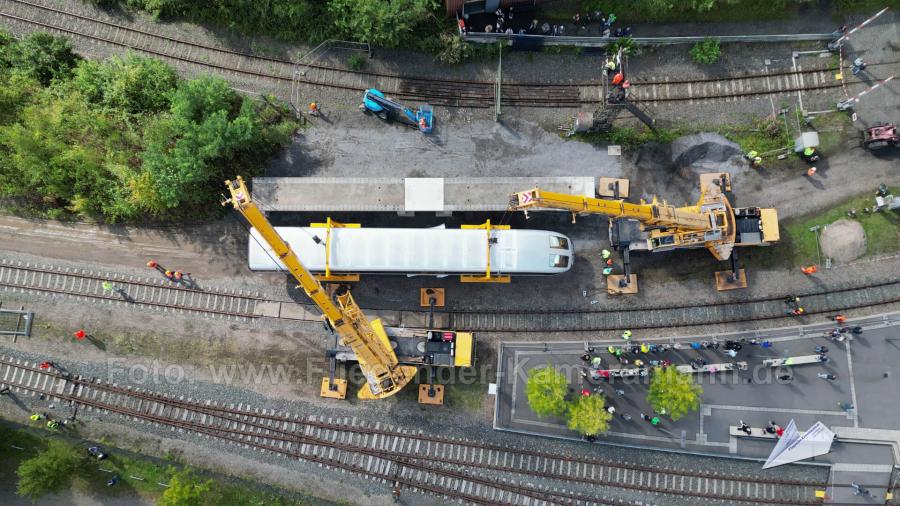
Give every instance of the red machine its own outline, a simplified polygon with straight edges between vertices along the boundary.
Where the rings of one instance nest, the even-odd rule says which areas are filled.
[[[900,143],[900,136],[895,125],[891,124],[887,124],[869,128],[864,131],[863,144],[866,149],[879,149],[897,147]]]

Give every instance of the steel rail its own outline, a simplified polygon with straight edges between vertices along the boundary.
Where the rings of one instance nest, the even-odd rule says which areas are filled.
[[[6,280],[0,278],[0,287],[13,290],[30,291],[72,296],[114,302],[125,302],[130,305],[168,309],[205,314],[252,319],[260,318],[251,305],[263,300],[258,297],[204,290],[183,288],[141,281],[133,282],[125,279],[111,278],[75,273],[67,273],[63,271],[22,267],[0,263],[0,276],[6,271],[10,272]],[[207,307],[186,303],[166,302],[162,300],[144,299],[126,293],[130,299],[126,300],[116,294],[94,293],[68,288],[70,282],[63,283],[63,288],[38,284],[44,281],[44,277],[37,279],[38,274],[64,278],[88,280],[97,283],[108,281],[121,286],[132,286],[149,290],[157,290],[159,293],[152,293],[155,299],[157,295],[168,294],[175,294],[175,301],[179,296],[192,295],[207,297],[207,305],[215,298],[221,299],[223,303],[231,301],[227,306],[244,305],[250,310],[219,309],[215,307]],[[27,277],[20,282],[11,275],[16,271],[32,273],[32,282],[29,284]],[[219,300],[214,303],[219,306]]]
[[[543,452],[525,452],[516,449],[465,441],[359,427],[348,427],[341,424],[325,424],[231,408],[223,408],[201,404],[197,401],[186,401],[150,392],[145,392],[71,376],[62,377],[58,374],[38,369],[0,358],[0,364],[48,377],[54,380],[49,392],[44,389],[35,389],[15,383],[10,385],[61,398],[75,402],[82,402],[84,396],[100,391],[111,394],[103,398],[103,402],[118,402],[122,404],[121,397],[140,400],[139,407],[143,409],[153,409],[153,405],[147,408],[143,401],[171,407],[170,414],[186,422],[185,411],[209,416],[209,421],[204,417],[202,422],[211,424],[218,419],[236,427],[240,424],[241,430],[222,427],[220,422],[214,429],[256,438],[265,438],[289,442],[297,441],[297,431],[280,429],[278,425],[290,423],[296,426],[316,427],[335,432],[353,431],[370,435],[375,434],[386,435],[399,439],[423,439],[429,441],[438,441],[451,445],[483,449],[488,448],[510,453],[526,453],[530,455],[549,455],[559,463],[579,461],[567,455],[554,455]],[[636,485],[622,484],[612,480],[580,478],[552,472],[519,469],[507,466],[491,465],[440,456],[405,456],[401,453],[383,450],[374,450],[380,457],[436,461],[446,464],[480,468],[501,472],[534,476],[559,481],[572,481],[596,485],[628,488],[654,493],[720,499],[751,503],[788,504],[803,504],[794,499],[760,498],[675,490],[664,487],[644,487]],[[638,469],[658,474],[698,476],[719,481],[746,481],[757,483],[806,487],[819,487],[825,484],[807,481],[757,480],[739,476],[719,475],[715,473],[695,473],[642,466]],[[302,435],[299,441],[309,444],[333,446],[333,441]],[[65,389],[79,394],[57,394],[56,381],[61,379],[67,383]],[[356,445],[344,445],[341,450],[368,452],[372,450]],[[130,416],[144,416],[145,411],[121,413],[122,407],[115,404],[113,411]],[[612,462],[611,468],[634,467]],[[581,496],[565,495],[569,499],[584,500]],[[245,431],[248,426],[257,428],[256,432]],[[594,465],[597,459],[583,460]]]
[[[460,309],[436,312],[448,317],[448,327],[458,330],[499,332],[596,331],[620,330],[624,328],[640,329],[681,328],[703,325],[728,324],[794,318],[784,313],[781,302],[787,295],[730,301],[709,301],[702,304],[679,304],[651,307],[646,306],[599,310],[565,309],[536,309],[525,311],[501,308],[488,310]],[[797,294],[804,299],[826,298],[824,307],[807,306],[807,314],[812,315],[865,307],[875,307],[900,302],[900,292],[876,299],[870,294],[899,289],[900,278],[866,285],[835,288]],[[197,306],[136,299],[130,304],[148,307],[153,307],[252,319],[270,318],[294,321],[319,322],[317,317],[308,318],[270,317],[251,310],[233,311]],[[0,280],[0,287],[87,298],[97,300],[125,302],[117,296],[88,293],[62,288],[46,287]],[[314,312],[313,304],[212,291],[198,291],[199,295],[233,298],[250,303],[296,304]],[[0,272],[21,268],[34,274],[71,275],[102,282],[105,277],[80,273],[66,273],[55,268],[19,267],[6,262],[0,262]],[[184,289],[140,282],[135,286],[179,292]],[[396,308],[367,306],[362,309],[369,312],[396,311]],[[737,311],[740,307],[769,305],[749,313]],[[859,294],[859,302],[847,302],[847,297]],[[114,283],[125,285],[131,281],[113,278]],[[838,301],[828,302],[827,297],[844,296]],[[426,314],[417,311],[409,313],[420,315]]]
[[[177,417],[157,415],[109,401],[110,397],[100,400],[84,398],[85,392],[90,393],[94,390],[101,390],[134,399],[143,398],[137,391],[81,379],[73,376],[63,377],[55,374],[2,360],[4,364],[31,372],[50,376],[55,382],[60,379],[73,385],[71,394],[44,390],[5,381],[0,384],[49,396],[56,399],[127,417],[140,419],[166,426],[171,426],[213,436],[218,438],[229,439],[242,445],[260,447],[260,443],[251,439],[263,439],[315,446],[372,456],[393,462],[402,466],[470,482],[484,486],[556,504],[566,504],[557,499],[569,499],[598,501],[582,494],[545,490],[522,484],[510,485],[450,470],[411,461],[423,459],[409,457],[401,453],[355,446],[280,430],[267,425],[261,425],[245,420],[227,420],[243,427],[254,426],[259,430],[255,432],[227,427],[207,425],[203,422],[184,419],[184,411],[196,411],[201,406],[177,407],[183,411]],[[435,492],[450,497],[461,497],[458,492],[448,488]],[[153,399],[158,404],[170,405],[176,400],[166,397]],[[298,458],[319,462],[306,453],[297,453]],[[270,432],[280,432],[283,436],[274,435]],[[362,470],[363,474],[373,474],[366,470]],[[605,503],[602,504],[624,504],[628,503]],[[75,394],[76,390],[82,393]]]
[[[463,80],[449,81],[436,78],[418,77],[414,78],[391,74],[347,70],[321,65],[309,65],[309,67],[337,73],[400,80],[404,86],[389,93],[399,98],[438,101],[439,105],[487,108],[493,104],[492,83],[484,81]],[[596,87],[599,83],[564,84],[510,83],[505,87],[502,102],[507,105],[537,107],[578,107],[582,105],[601,103],[601,98],[565,97],[553,94],[564,89]],[[6,13],[0,13],[1,16],[86,38],[92,39],[187,63],[215,68],[224,72],[240,73],[280,81],[293,81],[295,76],[242,68],[185,57],[118,41],[112,39]],[[286,65],[294,65],[291,61],[223,48],[153,33],[141,29],[123,26],[64,10],[19,0],[10,0],[15,3],[110,27],[176,43],[243,58]],[[828,89],[833,86],[820,86],[742,93],[656,98],[645,102],[675,102],[689,100],[711,100]],[[361,92],[363,87],[332,82],[322,82],[305,79],[300,79],[303,83]],[[766,76],[749,76],[701,79],[692,82],[728,82],[747,79],[762,79]],[[824,69],[812,69],[784,74],[796,74],[819,71]],[[635,88],[652,82],[633,82]],[[674,81],[667,84],[681,84],[681,81]],[[769,77],[781,75],[773,72]]]

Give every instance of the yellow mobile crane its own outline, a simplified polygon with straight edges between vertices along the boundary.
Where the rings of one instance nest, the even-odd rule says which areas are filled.
[[[615,249],[622,251],[625,259],[625,277],[610,277],[610,293],[620,293],[633,279],[629,269],[628,254],[630,250],[664,251],[673,249],[706,247],[717,260],[732,260],[732,269],[729,275],[718,274],[720,290],[746,286],[746,280],[736,262],[735,246],[767,246],[779,241],[779,231],[776,209],[746,208],[733,208],[726,193],[732,189],[728,173],[701,175],[701,196],[696,204],[682,207],[675,207],[654,197],[651,202],[629,203],[618,197],[611,199],[595,198],[543,191],[538,188],[512,194],[509,208],[526,212],[530,209],[563,209],[571,212],[573,223],[577,214],[600,214],[610,217],[610,240]],[[617,287],[612,286],[613,281],[618,283]]]
[[[358,393],[359,399],[378,399],[388,397],[398,392],[414,378],[418,368],[411,365],[401,365],[380,322],[376,320],[370,323],[354,300],[348,289],[341,289],[335,295],[336,303],[331,298],[320,283],[303,265],[287,243],[282,239],[257,205],[253,202],[242,178],[238,176],[235,181],[226,181],[231,197],[222,204],[232,204],[260,234],[315,304],[321,309],[330,327],[340,337],[342,344],[351,348],[367,381],[367,388],[362,388]],[[344,399],[348,382],[341,379],[333,379],[333,372],[322,380],[322,396]]]

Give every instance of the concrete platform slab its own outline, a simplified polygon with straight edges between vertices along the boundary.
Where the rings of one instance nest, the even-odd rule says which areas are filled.
[[[252,180],[252,194],[265,211],[291,212],[296,211],[345,212],[394,212],[407,214],[422,211],[445,213],[469,211],[506,211],[511,193],[537,187],[552,191],[593,197],[595,193],[595,177],[576,177],[413,178],[259,177]]]
[[[815,464],[848,463],[870,465],[900,463],[898,449],[900,431],[893,430],[900,408],[891,401],[896,384],[892,376],[883,376],[880,364],[892,362],[891,343],[900,339],[900,313],[854,320],[865,331],[854,340],[836,344],[822,337],[822,330],[833,326],[829,323],[782,329],[764,335],[772,347],[744,345],[736,359],[747,362],[747,369],[723,375],[696,375],[694,380],[703,386],[702,407],[677,421],[661,415],[662,423],[655,427],[640,420],[640,413],[654,413],[646,400],[650,378],[613,378],[596,380],[581,374],[586,365],[581,358],[587,345],[593,347],[605,359],[613,363],[617,360],[606,353],[607,345],[618,346],[622,341],[501,343],[498,353],[498,373],[494,429],[557,438],[579,439],[561,418],[536,416],[528,405],[524,390],[528,370],[550,364],[567,377],[572,395],[586,388],[603,396],[617,410],[608,430],[597,442],[634,445],[708,454],[732,455],[763,461],[776,444],[769,438],[735,437],[730,428],[740,420],[754,427],[763,427],[772,420],[783,426],[793,419],[801,432],[821,421],[838,435],[830,453],[813,458]],[[655,339],[646,335],[631,344],[663,342],[677,345],[669,351],[622,355],[623,359],[670,360],[676,367],[699,357],[711,363],[727,359],[722,350],[694,350],[689,344],[703,337],[694,336],[674,339]],[[804,354],[823,344],[830,348],[828,364],[772,367],[770,361]],[[761,337],[756,332],[716,335],[719,340]],[[856,408],[845,412],[839,404],[852,400]],[[825,371],[838,378],[828,382],[817,375]]]

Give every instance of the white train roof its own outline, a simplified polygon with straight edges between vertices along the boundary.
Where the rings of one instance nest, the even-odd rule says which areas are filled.
[[[329,245],[331,249],[329,261],[332,271],[351,273],[361,272],[408,273],[483,273],[487,267],[487,231],[480,229],[446,229],[442,228],[332,228]],[[490,235],[498,240],[491,247],[491,272],[496,273],[548,274],[568,271],[573,261],[571,241],[565,235],[541,230],[492,230]],[[308,270],[318,272],[325,271],[325,247],[326,229],[305,227],[276,227],[276,231],[286,240]],[[284,267],[254,228],[249,243],[248,263],[252,270],[276,270]],[[564,267],[551,267],[555,255],[565,255],[570,257]],[[552,238],[565,238],[566,248],[551,248]]]

